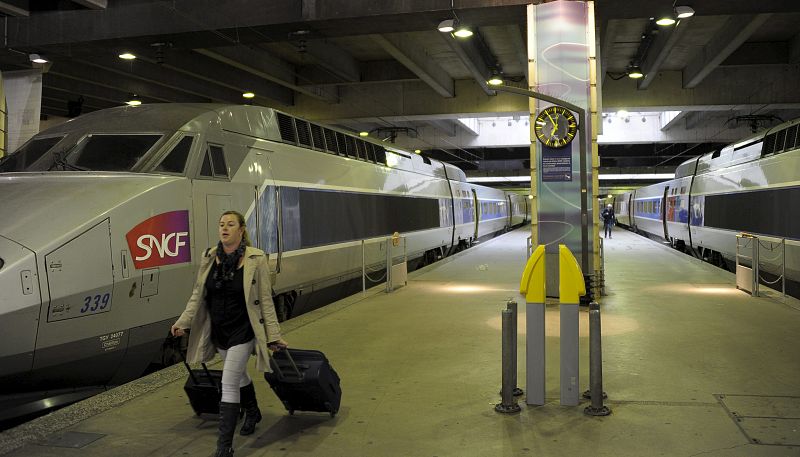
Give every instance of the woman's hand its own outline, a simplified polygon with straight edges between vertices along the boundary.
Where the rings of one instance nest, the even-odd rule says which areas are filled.
[[[267,345],[269,349],[275,352],[279,352],[279,351],[288,347],[288,343],[281,339],[279,339],[268,343]]]
[[[170,330],[171,334],[175,337],[181,337],[185,335],[185,333],[184,329],[180,328],[175,325],[173,325]]]

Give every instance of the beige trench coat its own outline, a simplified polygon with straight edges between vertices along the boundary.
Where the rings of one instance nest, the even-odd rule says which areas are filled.
[[[268,361],[269,354],[267,344],[282,338],[278,321],[271,294],[272,290],[267,256],[262,250],[252,247],[246,247],[244,258],[244,296],[250,322],[256,338],[255,353],[257,358],[255,367],[260,371],[271,371]],[[198,276],[191,296],[184,311],[175,323],[177,327],[190,330],[186,361],[190,363],[208,362],[214,358],[217,350],[211,340],[211,327],[208,309],[205,303],[205,282],[215,258],[216,247],[207,250],[201,260]]]

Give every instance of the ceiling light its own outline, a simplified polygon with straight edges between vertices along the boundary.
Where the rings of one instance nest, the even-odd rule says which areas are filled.
[[[33,53],[29,55],[29,57],[30,61],[36,63],[41,64],[48,63],[48,60],[42,57],[41,55]]]
[[[138,106],[142,104],[141,100],[133,99],[126,102],[126,104],[130,106]]]
[[[456,22],[454,19],[448,19],[441,21],[438,26],[438,30],[443,33],[449,33],[454,31],[455,30]]]
[[[499,75],[495,72],[487,82],[490,85],[495,86],[502,85],[504,81],[503,80]]]
[[[629,112],[626,110],[619,110],[618,112],[617,110],[616,116],[619,118],[623,118],[629,116]]]
[[[247,99],[251,99],[255,97],[255,94],[252,92],[244,92],[242,95],[242,97]]]
[[[136,56],[133,54],[129,52],[125,52],[121,54],[120,53],[118,57],[125,60],[132,60],[136,59]]]
[[[421,150],[420,149],[416,149],[413,151],[417,154],[420,154],[421,152]]]
[[[369,136],[369,132],[367,131],[360,131],[358,136],[365,137]]]
[[[695,12],[693,8],[689,6],[676,6],[675,9],[675,13],[677,18],[681,19],[686,18],[693,16]]]
[[[628,77],[634,79],[638,79],[643,77],[644,75],[640,67],[635,65],[628,68]]]
[[[663,16],[660,18],[656,20],[656,24],[660,26],[669,26],[675,24],[676,20],[672,16],[666,15],[668,16]]]
[[[465,27],[459,27],[453,34],[457,37],[461,38],[465,38],[469,37],[473,35],[473,33],[469,28]]]

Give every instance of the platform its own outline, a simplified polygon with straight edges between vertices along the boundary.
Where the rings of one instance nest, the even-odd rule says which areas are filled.
[[[264,418],[251,437],[235,437],[236,456],[425,457],[464,456],[800,456],[800,357],[798,351],[800,308],[793,299],[783,303],[778,295],[754,298],[734,288],[734,275],[644,238],[617,229],[606,243],[607,294],[602,301],[602,314],[605,386],[613,414],[602,418],[584,416],[583,407],[559,406],[557,305],[547,306],[547,405],[536,407],[523,406],[519,414],[503,415],[494,412],[500,384],[500,313],[509,297],[524,303],[517,291],[525,257],[526,228],[499,237],[411,274],[408,286],[386,295],[377,288],[284,323],[285,338],[293,347],[323,349],[342,378],[343,404],[337,417],[312,413],[288,415],[251,364]],[[17,457],[72,456],[211,456],[218,426],[214,419],[194,417],[182,389],[186,375],[183,366],[175,366],[0,434],[0,454]],[[588,388],[588,312],[581,310],[581,387]],[[520,333],[520,360],[524,360],[524,334]],[[524,363],[520,363],[519,380],[524,381]],[[520,330],[524,333],[524,312],[520,313]]]

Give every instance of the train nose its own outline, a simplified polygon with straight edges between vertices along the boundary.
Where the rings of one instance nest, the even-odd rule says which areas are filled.
[[[39,281],[34,252],[7,238],[0,236],[0,381],[0,385],[6,385],[1,381],[17,380],[29,373],[32,367],[35,341],[41,303]]]

